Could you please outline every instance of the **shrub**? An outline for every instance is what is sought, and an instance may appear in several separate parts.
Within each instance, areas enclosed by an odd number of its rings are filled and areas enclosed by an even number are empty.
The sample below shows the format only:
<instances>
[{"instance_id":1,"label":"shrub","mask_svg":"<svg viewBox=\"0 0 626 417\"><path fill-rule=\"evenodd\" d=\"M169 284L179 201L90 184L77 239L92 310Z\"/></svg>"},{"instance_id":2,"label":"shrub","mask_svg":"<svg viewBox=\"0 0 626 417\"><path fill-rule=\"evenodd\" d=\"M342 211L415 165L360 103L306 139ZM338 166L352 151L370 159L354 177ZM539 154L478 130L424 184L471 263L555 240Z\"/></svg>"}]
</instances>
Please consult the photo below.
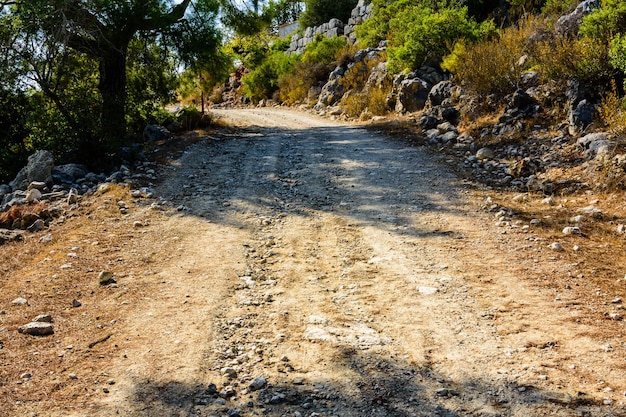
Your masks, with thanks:
<instances>
[{"instance_id":1,"label":"shrub","mask_svg":"<svg viewBox=\"0 0 626 417\"><path fill-rule=\"evenodd\" d=\"M278 81L281 76L289 72L293 67L297 59L280 51L274 51L267 55L264 61L254 69L244 76L242 80L243 84L243 91L245 96L254 102L257 102L263 99L267 99L272 97L279 87Z\"/></svg>"},{"instance_id":2,"label":"shrub","mask_svg":"<svg viewBox=\"0 0 626 417\"><path fill-rule=\"evenodd\" d=\"M203 114L197 107L193 105L189 105L179 110L176 114L176 119L182 126L184 130L192 130L209 126L211 123L211 117L205 113Z\"/></svg>"},{"instance_id":3,"label":"shrub","mask_svg":"<svg viewBox=\"0 0 626 417\"><path fill-rule=\"evenodd\" d=\"M314 42L308 45L296 64L294 66L292 70L279 77L278 84L280 89L279 94L279 99L283 102L291 105L305 100L312 86L327 80L329 74L337 65L339 60L344 59L346 52L349 48L345 37L337 37L329 38L319 35Z\"/></svg>"},{"instance_id":4,"label":"shrub","mask_svg":"<svg viewBox=\"0 0 626 417\"><path fill-rule=\"evenodd\" d=\"M616 134L621 135L626 134L626 104L623 98L619 97L615 83L613 81L611 90L606 93L598 110L599 119L603 122L607 129Z\"/></svg>"},{"instance_id":5,"label":"shrub","mask_svg":"<svg viewBox=\"0 0 626 417\"><path fill-rule=\"evenodd\" d=\"M389 113L389 108L387 104L387 98L392 89L392 83L389 77L379 81L378 85L366 85L372 73L373 69L386 60L386 56L382 55L375 59L366 59L356 63L348 70L340 81L341 83L348 91L341 100L340 106L344 113L350 117L359 117L362 113L367 112L372 115L383 115Z\"/></svg>"},{"instance_id":6,"label":"shrub","mask_svg":"<svg viewBox=\"0 0 626 417\"><path fill-rule=\"evenodd\" d=\"M572 10L579 2L579 0L547 0L542 8L542 12L547 15L557 18L566 13Z\"/></svg>"},{"instance_id":7,"label":"shrub","mask_svg":"<svg viewBox=\"0 0 626 417\"><path fill-rule=\"evenodd\" d=\"M626 3L622 0L602 0L602 7L596 10L592 13L584 17L583 22L580 28L580 34L593 39L605 42L610 42L615 35L626 32Z\"/></svg>"},{"instance_id":8,"label":"shrub","mask_svg":"<svg viewBox=\"0 0 626 417\"><path fill-rule=\"evenodd\" d=\"M398 15L412 3L408 0L373 0L372 5L372 16L361 24L356 26L355 30L359 44L363 47L377 47L380 42L387 39L390 31L390 21Z\"/></svg>"},{"instance_id":9,"label":"shrub","mask_svg":"<svg viewBox=\"0 0 626 417\"><path fill-rule=\"evenodd\" d=\"M494 94L501 96L511 93L517 88L522 72L530 68L539 72L544 80L563 82L572 77L585 81L592 81L609 77L611 72L606 44L593 42L588 36L579 39L558 37L548 32L546 19L532 16L519 21L517 25L509 27L501 31L499 36L486 41L472 44L465 41L458 42L450 55L446 56L442 64L443 68L455 74L470 89L481 94ZM542 39L532 41L532 34L542 33L547 35ZM527 58L524 65L517 64L523 55Z\"/></svg>"},{"instance_id":10,"label":"shrub","mask_svg":"<svg viewBox=\"0 0 626 417\"><path fill-rule=\"evenodd\" d=\"M411 70L425 64L438 65L444 55L449 52L448 47L460 39L467 39L472 42L481 39L496 29L490 20L481 25L467 16L467 7L443 9L435 12L429 7L417 6L411 6L389 22L390 29L393 35L390 40L389 50L389 64L391 72L398 72L404 70Z\"/></svg>"},{"instance_id":11,"label":"shrub","mask_svg":"<svg viewBox=\"0 0 626 417\"><path fill-rule=\"evenodd\" d=\"M523 68L517 65L518 60L522 56L529 29L528 25L521 25L516 27L511 27L503 31L497 36L483 42L472 43L462 40L456 43L451 54L443 59L442 68L451 72L464 82L467 88L483 95L493 94L500 95L505 95L515 91Z\"/></svg>"},{"instance_id":12,"label":"shrub","mask_svg":"<svg viewBox=\"0 0 626 417\"><path fill-rule=\"evenodd\" d=\"M301 58L303 63L308 65L317 64L329 64L337 60L348 46L346 38L342 36L337 36L332 38L328 38L322 35L317 35L315 41L306 46Z\"/></svg>"}]
</instances>

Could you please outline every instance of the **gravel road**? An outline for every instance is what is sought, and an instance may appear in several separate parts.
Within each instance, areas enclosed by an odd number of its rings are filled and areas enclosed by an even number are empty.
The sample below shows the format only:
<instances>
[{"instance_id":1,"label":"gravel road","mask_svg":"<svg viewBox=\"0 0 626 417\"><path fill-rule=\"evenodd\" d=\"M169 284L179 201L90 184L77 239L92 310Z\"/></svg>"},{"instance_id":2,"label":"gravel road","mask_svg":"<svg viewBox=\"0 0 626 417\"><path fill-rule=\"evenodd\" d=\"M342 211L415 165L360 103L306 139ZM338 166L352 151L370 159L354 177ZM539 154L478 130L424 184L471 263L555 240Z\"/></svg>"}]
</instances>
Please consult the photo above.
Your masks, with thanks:
<instances>
[{"instance_id":1,"label":"gravel road","mask_svg":"<svg viewBox=\"0 0 626 417\"><path fill-rule=\"evenodd\" d=\"M178 214L151 228L170 243L171 252L156 255L169 259L153 278L140 312L126 324L126 333L141 336L142 344L110 368L118 383L90 415L163 416L578 416L624 415L624 344L620 335L606 336L578 319L586 311L572 299L535 283L558 271L565 273L573 267L557 255L539 252L531 258L519 249L529 245L526 234L503 233L482 207L485 197L449 172L438 158L424 150L355 126L340 124L301 113L270 109L216 111L231 127L192 146L162 174L165 179L154 192L180 208ZM155 312L147 321L145 311Z\"/></svg>"}]
</instances>

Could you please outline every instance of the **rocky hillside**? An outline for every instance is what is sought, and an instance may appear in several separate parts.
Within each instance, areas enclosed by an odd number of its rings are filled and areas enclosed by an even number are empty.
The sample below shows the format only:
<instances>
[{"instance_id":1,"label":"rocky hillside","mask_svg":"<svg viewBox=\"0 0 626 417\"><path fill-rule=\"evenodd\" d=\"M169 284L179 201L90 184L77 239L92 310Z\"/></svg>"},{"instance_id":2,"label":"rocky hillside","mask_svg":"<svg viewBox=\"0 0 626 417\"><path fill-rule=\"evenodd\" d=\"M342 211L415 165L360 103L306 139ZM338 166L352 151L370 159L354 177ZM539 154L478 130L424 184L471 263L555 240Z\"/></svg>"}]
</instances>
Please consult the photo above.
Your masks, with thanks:
<instances>
[{"instance_id":1,"label":"rocky hillside","mask_svg":"<svg viewBox=\"0 0 626 417\"><path fill-rule=\"evenodd\" d=\"M532 67L528 55L523 54L516 57L516 89L506 96L478 94L461 79L435 66L423 66L413 71L394 75L389 69L386 41L377 47L360 49L339 63L324 80L311 86L306 97L295 104L302 110L341 120L358 120L394 130L400 126L415 135L413 140L431 145L439 151L454 156L456 169L473 172L475 178L489 185L519 192L540 192L550 196L601 190L621 190L626 184L626 152L623 138L599 118L602 104L610 90L589 80L570 78L563 82L547 81L540 72ZM532 30L523 42L555 42L577 35L583 17L600 7L596 0L586 0L570 12L553 21L552 26ZM293 39L288 53L299 53L319 34L330 37L341 34L344 27L349 28L346 35L350 44L355 42L353 26L367 19L373 10L361 1L354 10L351 21L346 25L335 20L324 26L308 29L303 36L297 35ZM221 90L225 100L220 106L228 106L247 101L234 98L242 85L241 70ZM259 106L279 105L281 100L260 100Z\"/></svg>"}]
</instances>

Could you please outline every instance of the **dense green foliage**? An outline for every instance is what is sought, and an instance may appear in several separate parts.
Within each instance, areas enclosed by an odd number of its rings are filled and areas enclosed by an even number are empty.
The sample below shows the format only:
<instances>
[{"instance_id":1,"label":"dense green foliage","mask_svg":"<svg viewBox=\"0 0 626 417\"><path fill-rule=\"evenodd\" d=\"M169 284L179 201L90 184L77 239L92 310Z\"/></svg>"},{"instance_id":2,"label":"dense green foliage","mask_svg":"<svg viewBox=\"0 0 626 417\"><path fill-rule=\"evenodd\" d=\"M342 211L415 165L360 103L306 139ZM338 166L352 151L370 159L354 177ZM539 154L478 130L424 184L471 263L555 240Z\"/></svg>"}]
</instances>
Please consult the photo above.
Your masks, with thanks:
<instances>
[{"instance_id":1,"label":"dense green foliage","mask_svg":"<svg viewBox=\"0 0 626 417\"><path fill-rule=\"evenodd\" d=\"M213 86L227 77L236 62L247 68L241 91L253 102L271 98L289 104L305 102L309 95L319 90L337 64L349 69L347 57L355 52L342 36L330 39L320 36L300 55L286 55L289 39L275 38L276 26L300 18L301 28L322 24L334 17L346 22L357 0L305 0L306 8L302 13L302 2L291 0L235 2L231 0L136 0L116 1L94 0L16 0L0 8L0 182L9 179L32 152L46 147L62 161L98 159L140 133L146 123L166 123L175 117L164 110L167 104L181 97L203 105ZM562 85L571 78L608 85L613 81L622 82L626 73L626 1L603 0L599 9L585 17L578 36L560 37L554 33L554 21L577 6L579 0L372 0L373 16L355 29L359 48L387 45L389 76L428 64L452 72L461 85L480 94L503 97L517 89L523 71L537 71L543 80ZM385 93L367 92L372 101L353 94L349 106L355 112L360 108L384 110ZM233 35L224 47L216 19L221 18ZM361 71L350 65L349 78L364 81L374 67ZM185 112L194 120L203 118L190 107Z\"/></svg>"},{"instance_id":2,"label":"dense green foliage","mask_svg":"<svg viewBox=\"0 0 626 417\"><path fill-rule=\"evenodd\" d=\"M244 95L248 98L255 102L265 99L272 98L274 92L278 90L278 80L284 74L290 71L296 61L296 57L291 57L285 54L281 51L270 51L264 60L255 68L243 77L244 88Z\"/></svg>"},{"instance_id":3,"label":"dense green foliage","mask_svg":"<svg viewBox=\"0 0 626 417\"><path fill-rule=\"evenodd\" d=\"M29 104L23 107L22 128L3 139L11 144L12 151L4 150L0 155L0 164L3 168L0 180L8 180L15 170L11 166L25 154L44 148L53 151L59 160L79 159L88 163L101 160L101 156L114 151L129 138L140 133L146 123L164 120L163 106L174 100L179 68L183 65L198 72L223 74L230 62L217 52L221 42L216 23L219 4L213 0L145 0L115 1L93 0L59 0L52 2L40 0L11 1L0 9L0 86L13 97L21 97ZM14 119L9 113L3 113L1 123Z\"/></svg>"},{"instance_id":4,"label":"dense green foliage","mask_svg":"<svg viewBox=\"0 0 626 417\"><path fill-rule=\"evenodd\" d=\"M272 99L279 89L299 90L288 98L289 93L283 92L283 101L294 102L303 98L311 85L326 77L333 67L328 65L337 59L339 53L347 47L347 40L343 37L326 38L320 35L316 40L307 46L301 55L287 55L284 51L288 45L285 41L278 40L264 45L258 38L252 39L248 38L245 42L238 42L238 51L242 53L241 59L252 70L243 78L245 96L255 102L265 99ZM259 52L264 50L268 51L263 55ZM259 62L258 57L264 57Z\"/></svg>"},{"instance_id":5,"label":"dense green foliage","mask_svg":"<svg viewBox=\"0 0 626 417\"><path fill-rule=\"evenodd\" d=\"M329 21L330 19L335 18L347 23L352 10L356 5L359 0L305 0L306 6L305 10L299 17L300 27L304 29L308 27L318 26Z\"/></svg>"},{"instance_id":6,"label":"dense green foliage","mask_svg":"<svg viewBox=\"0 0 626 417\"><path fill-rule=\"evenodd\" d=\"M399 15L390 21L390 30L393 35L389 47L389 67L392 71L409 70L425 64L438 65L444 55L449 52L448 46L460 39L475 41L486 37L496 29L490 20L480 25L474 20L468 17L466 8L447 8L435 11L427 7L411 6L406 9Z\"/></svg>"},{"instance_id":7,"label":"dense green foliage","mask_svg":"<svg viewBox=\"0 0 626 417\"><path fill-rule=\"evenodd\" d=\"M451 4L447 5L443 2L437 4L428 0L414 2L407 0L390 1L382 0L375 0L373 4L374 8L374 16L364 23L356 28L359 43L364 46L374 47L384 40L388 41L389 53L389 68L395 72L415 68L427 63L437 65L441 58L449 52L448 48L460 39L467 39L473 41L485 38L495 32L495 27L491 19L479 24L473 17L469 16L467 7L455 7Z\"/></svg>"}]
</instances>

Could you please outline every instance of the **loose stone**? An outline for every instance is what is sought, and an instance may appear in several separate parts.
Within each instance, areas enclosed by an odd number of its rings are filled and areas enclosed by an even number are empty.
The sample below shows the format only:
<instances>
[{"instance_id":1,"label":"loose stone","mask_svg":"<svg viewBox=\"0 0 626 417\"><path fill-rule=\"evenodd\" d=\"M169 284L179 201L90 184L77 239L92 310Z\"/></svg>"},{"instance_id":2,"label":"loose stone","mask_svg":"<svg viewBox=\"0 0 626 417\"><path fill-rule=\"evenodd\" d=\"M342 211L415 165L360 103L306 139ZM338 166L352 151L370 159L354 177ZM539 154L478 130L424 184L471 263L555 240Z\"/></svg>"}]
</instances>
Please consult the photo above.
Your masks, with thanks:
<instances>
[{"instance_id":1,"label":"loose stone","mask_svg":"<svg viewBox=\"0 0 626 417\"><path fill-rule=\"evenodd\" d=\"M99 283L101 285L107 285L116 283L116 281L114 278L112 273L108 271L101 271L98 277Z\"/></svg>"},{"instance_id":2,"label":"loose stone","mask_svg":"<svg viewBox=\"0 0 626 417\"><path fill-rule=\"evenodd\" d=\"M10 303L13 305L28 305L28 301L25 299L21 297L19 297L15 299Z\"/></svg>"},{"instance_id":3,"label":"loose stone","mask_svg":"<svg viewBox=\"0 0 626 417\"><path fill-rule=\"evenodd\" d=\"M43 322L32 322L18 328L19 333L27 334L33 336L45 336L54 334L53 327L51 323Z\"/></svg>"},{"instance_id":4,"label":"loose stone","mask_svg":"<svg viewBox=\"0 0 626 417\"><path fill-rule=\"evenodd\" d=\"M34 322L51 323L53 322L52 316L48 314L37 315L32 321Z\"/></svg>"},{"instance_id":5,"label":"loose stone","mask_svg":"<svg viewBox=\"0 0 626 417\"><path fill-rule=\"evenodd\" d=\"M234 368L230 367L224 367L226 368L222 368L221 373L230 379L235 379L237 376L237 372Z\"/></svg>"},{"instance_id":6,"label":"loose stone","mask_svg":"<svg viewBox=\"0 0 626 417\"><path fill-rule=\"evenodd\" d=\"M557 242L553 242L549 247L553 250L559 252L565 251L561 244Z\"/></svg>"},{"instance_id":7,"label":"loose stone","mask_svg":"<svg viewBox=\"0 0 626 417\"><path fill-rule=\"evenodd\" d=\"M252 391L256 391L261 389L265 387L267 383L267 381L265 377L261 376L254 379L248 386L249 390Z\"/></svg>"},{"instance_id":8,"label":"loose stone","mask_svg":"<svg viewBox=\"0 0 626 417\"><path fill-rule=\"evenodd\" d=\"M438 289L433 287L423 286L419 286L418 288L418 292L422 294L428 295L432 295L438 292Z\"/></svg>"},{"instance_id":9,"label":"loose stone","mask_svg":"<svg viewBox=\"0 0 626 417\"><path fill-rule=\"evenodd\" d=\"M482 160L493 159L495 155L494 151L489 148L484 147L478 150L476 154L476 158L480 160Z\"/></svg>"}]
</instances>

